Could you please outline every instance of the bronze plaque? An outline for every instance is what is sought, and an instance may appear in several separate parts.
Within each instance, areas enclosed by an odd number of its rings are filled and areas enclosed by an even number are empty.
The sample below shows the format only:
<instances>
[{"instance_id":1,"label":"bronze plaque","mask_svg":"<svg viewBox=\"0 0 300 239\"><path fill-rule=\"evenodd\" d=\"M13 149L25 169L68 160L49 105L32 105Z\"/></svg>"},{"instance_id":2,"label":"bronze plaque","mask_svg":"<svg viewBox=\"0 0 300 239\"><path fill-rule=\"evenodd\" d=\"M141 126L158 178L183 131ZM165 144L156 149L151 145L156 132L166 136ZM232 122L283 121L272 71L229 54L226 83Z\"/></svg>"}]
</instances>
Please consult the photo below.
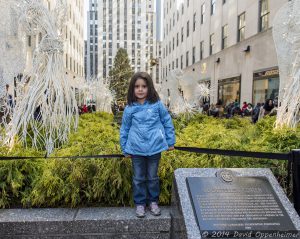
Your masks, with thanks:
<instances>
[{"instance_id":1,"label":"bronze plaque","mask_svg":"<svg viewBox=\"0 0 300 239\"><path fill-rule=\"evenodd\" d=\"M229 170L225 170L218 173L217 177L188 177L186 180L191 200L195 215L202 237L233 238L258 238L256 233L261 232L271 233L273 232L284 233L291 232L296 233L295 227L277 195L266 177L236 177L231 174ZM220 233L218 237L216 233ZM239 233L243 233L235 237Z\"/></svg>"}]
</instances>

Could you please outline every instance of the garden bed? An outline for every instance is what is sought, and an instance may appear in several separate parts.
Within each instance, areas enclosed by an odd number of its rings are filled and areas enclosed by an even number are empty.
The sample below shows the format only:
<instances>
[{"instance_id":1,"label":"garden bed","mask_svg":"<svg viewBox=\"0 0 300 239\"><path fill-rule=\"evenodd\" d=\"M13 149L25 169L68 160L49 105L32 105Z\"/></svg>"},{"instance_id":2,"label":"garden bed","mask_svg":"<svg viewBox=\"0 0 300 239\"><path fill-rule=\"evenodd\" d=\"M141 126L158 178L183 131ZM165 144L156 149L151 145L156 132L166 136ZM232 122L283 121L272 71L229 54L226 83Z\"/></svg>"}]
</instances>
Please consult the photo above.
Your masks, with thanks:
<instances>
[{"instance_id":1,"label":"garden bed","mask_svg":"<svg viewBox=\"0 0 300 239\"><path fill-rule=\"evenodd\" d=\"M132 206L131 180L132 172L130 159L124 158L115 159L51 159L0 161L0 208L17 207L48 207L113 206ZM219 119L201 115L196 115L192 117L182 116L174 120L176 130L177 146L185 146L263 152L288 152L292 149L300 148L300 132L299 127L295 130L288 129L274 130L273 127L275 119L267 117L254 125L247 119L240 118L226 119ZM174 170L178 168L270 168L284 188L287 171L287 163L275 160L268 160L189 153L176 150L163 153L159 171L161 182L161 190L160 203L165 206L170 204L173 175ZM58 149L51 156L62 156L112 154L120 154L119 137L119 125L113 121L113 115L102 113L86 114L81 116L78 131L71 135L69 143ZM0 148L0 156L44 156L46 152L29 149L25 149L17 144L10 153L7 148Z\"/></svg>"}]
</instances>

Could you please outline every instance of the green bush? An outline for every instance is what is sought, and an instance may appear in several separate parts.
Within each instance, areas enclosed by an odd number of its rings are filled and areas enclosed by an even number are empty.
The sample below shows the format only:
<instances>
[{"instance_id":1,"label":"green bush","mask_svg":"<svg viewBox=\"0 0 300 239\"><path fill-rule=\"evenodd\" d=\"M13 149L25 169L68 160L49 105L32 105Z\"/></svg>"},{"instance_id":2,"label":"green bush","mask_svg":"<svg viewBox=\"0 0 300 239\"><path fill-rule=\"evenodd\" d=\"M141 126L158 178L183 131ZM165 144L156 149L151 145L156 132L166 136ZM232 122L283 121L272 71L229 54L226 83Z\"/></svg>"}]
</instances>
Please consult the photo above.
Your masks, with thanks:
<instances>
[{"instance_id":1,"label":"green bush","mask_svg":"<svg viewBox=\"0 0 300 239\"><path fill-rule=\"evenodd\" d=\"M8 161L0 161L0 208L15 207L61 207L92 206L119 206L132 205L131 179L132 175L131 160L126 158L114 159L61 159L55 158L51 159ZM273 129L275 118L267 117L254 125L250 123L249 119L242 118L222 119L213 118L198 114L191 117L181 116L174 120L176 130L177 146L190 146L208 148L240 150L264 152L288 152L292 149L300 148L300 129L293 130L285 128L278 130ZM160 202L166 206L170 203L173 174L174 170L178 168L271 168L281 184L285 189L286 167L286 162L274 160L267 160L236 157L228 157L216 155L198 154L175 150L162 153L162 159L160 163L159 174L161 181L161 189ZM78 131L71 134L69 142L59 149L55 150L51 156L55 157L64 156L110 154L117 154L121 152L119 144L119 126L114 120L112 114L102 113L95 114L85 114L81 116ZM23 148L17 143L11 152L5 147L0 148L0 155L7 156L17 155L24 156L42 156L46 153Z\"/></svg>"}]
</instances>

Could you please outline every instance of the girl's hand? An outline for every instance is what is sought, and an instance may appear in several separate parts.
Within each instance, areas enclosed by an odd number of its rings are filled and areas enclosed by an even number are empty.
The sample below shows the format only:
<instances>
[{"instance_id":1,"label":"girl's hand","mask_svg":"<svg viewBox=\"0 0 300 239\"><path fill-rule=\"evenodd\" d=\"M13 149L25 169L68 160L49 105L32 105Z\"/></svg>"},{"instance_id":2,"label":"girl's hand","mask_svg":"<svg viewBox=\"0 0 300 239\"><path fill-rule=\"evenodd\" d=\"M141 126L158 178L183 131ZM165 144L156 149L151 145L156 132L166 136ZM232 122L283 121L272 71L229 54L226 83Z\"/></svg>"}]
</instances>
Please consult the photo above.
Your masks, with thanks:
<instances>
[{"instance_id":1,"label":"girl's hand","mask_svg":"<svg viewBox=\"0 0 300 239\"><path fill-rule=\"evenodd\" d=\"M132 156L128 154L123 155L126 157L124 158L131 158Z\"/></svg>"},{"instance_id":2,"label":"girl's hand","mask_svg":"<svg viewBox=\"0 0 300 239\"><path fill-rule=\"evenodd\" d=\"M169 147L167 151L171 151L174 150L174 146L170 146L172 147Z\"/></svg>"}]
</instances>

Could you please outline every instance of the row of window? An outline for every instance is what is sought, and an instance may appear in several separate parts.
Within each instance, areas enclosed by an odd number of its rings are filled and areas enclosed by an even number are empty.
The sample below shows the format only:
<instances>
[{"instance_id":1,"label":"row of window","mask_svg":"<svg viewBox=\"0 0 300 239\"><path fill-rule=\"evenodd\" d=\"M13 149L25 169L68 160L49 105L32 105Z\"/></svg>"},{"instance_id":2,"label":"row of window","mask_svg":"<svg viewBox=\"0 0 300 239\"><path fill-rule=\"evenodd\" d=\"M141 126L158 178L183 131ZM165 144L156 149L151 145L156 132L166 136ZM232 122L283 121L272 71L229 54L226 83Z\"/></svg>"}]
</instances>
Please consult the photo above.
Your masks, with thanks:
<instances>
[{"instance_id":1,"label":"row of window","mask_svg":"<svg viewBox=\"0 0 300 239\"><path fill-rule=\"evenodd\" d=\"M65 65L66 69L67 69L74 72L75 73L82 76L83 74L83 66L80 66L80 62L79 64L77 61L67 54L65 54Z\"/></svg>"},{"instance_id":2,"label":"row of window","mask_svg":"<svg viewBox=\"0 0 300 239\"><path fill-rule=\"evenodd\" d=\"M259 31L262 31L267 29L268 28L269 18L269 0L260 0L259 5L259 13L260 11L259 18ZM175 26L175 13L173 13L173 25L172 23L172 19L170 18L164 29L164 39L168 36L169 32L170 34L172 29L172 24L174 28ZM201 6L201 10L200 23L201 25L205 23L205 19L206 11L205 4L204 2ZM241 14L238 20L239 28L241 28L245 27L245 15ZM196 16L197 18L196 11L193 15L193 31L197 30L196 29ZM215 10L215 1L217 0L211 0L212 7L211 8L211 13L213 14ZM186 33L188 38L189 36L189 21L187 21L187 25L186 29L187 33ZM179 13L177 10L177 23L179 20ZM223 0L223 3L227 2Z\"/></svg>"},{"instance_id":3,"label":"row of window","mask_svg":"<svg viewBox=\"0 0 300 239\"><path fill-rule=\"evenodd\" d=\"M237 42L239 42L245 39L245 26L246 28L245 19L245 12L238 16ZM262 5L260 19L261 25L261 29L259 30L264 30L268 28L269 22L269 13L267 5ZM222 50L228 47L228 24L227 24L223 26L222 27L221 44L221 48ZM175 37L173 37L172 42L170 40L169 42L166 46L163 51L163 58L166 58L171 52L175 50ZM214 53L215 43L215 35L214 33L210 35L209 42L209 55L212 55ZM200 60L204 59L203 58L203 47L204 45L203 40L200 44ZM181 43L185 42L184 41L184 29L182 26L181 31ZM177 33L176 36L176 45L178 48L179 44L179 33ZM187 29L186 34L188 38L189 36L189 20L187 23ZM268 1L261 1L262 3L266 3Z\"/></svg>"},{"instance_id":4,"label":"row of window","mask_svg":"<svg viewBox=\"0 0 300 239\"><path fill-rule=\"evenodd\" d=\"M165 6L164 11L164 18L165 18L169 11L169 8L171 11L172 5L172 0L171 0L169 4L167 0L166 8ZM213 15L215 13L216 9L216 0L211 0L211 4L210 2L211 8L211 15ZM182 2L181 7L181 15L185 14L184 13L184 5ZM186 1L187 5L187 9L190 5L190 1L188 0ZM201 9L205 11L205 4L202 4ZM177 21L179 18L179 10L177 10ZM226 0L222 0L223 6L226 2ZM204 6L204 9L202 9L202 6ZM175 15L174 13L173 17ZM177 0L173 0L175 1Z\"/></svg>"},{"instance_id":5,"label":"row of window","mask_svg":"<svg viewBox=\"0 0 300 239\"><path fill-rule=\"evenodd\" d=\"M78 20L80 20L76 15L75 17L75 13L72 11L71 4L69 7L69 20L72 21L73 25L76 29L77 30L79 35L83 37L83 29L82 24L79 24ZM83 20L83 15L81 16L82 18Z\"/></svg>"}]
</instances>

